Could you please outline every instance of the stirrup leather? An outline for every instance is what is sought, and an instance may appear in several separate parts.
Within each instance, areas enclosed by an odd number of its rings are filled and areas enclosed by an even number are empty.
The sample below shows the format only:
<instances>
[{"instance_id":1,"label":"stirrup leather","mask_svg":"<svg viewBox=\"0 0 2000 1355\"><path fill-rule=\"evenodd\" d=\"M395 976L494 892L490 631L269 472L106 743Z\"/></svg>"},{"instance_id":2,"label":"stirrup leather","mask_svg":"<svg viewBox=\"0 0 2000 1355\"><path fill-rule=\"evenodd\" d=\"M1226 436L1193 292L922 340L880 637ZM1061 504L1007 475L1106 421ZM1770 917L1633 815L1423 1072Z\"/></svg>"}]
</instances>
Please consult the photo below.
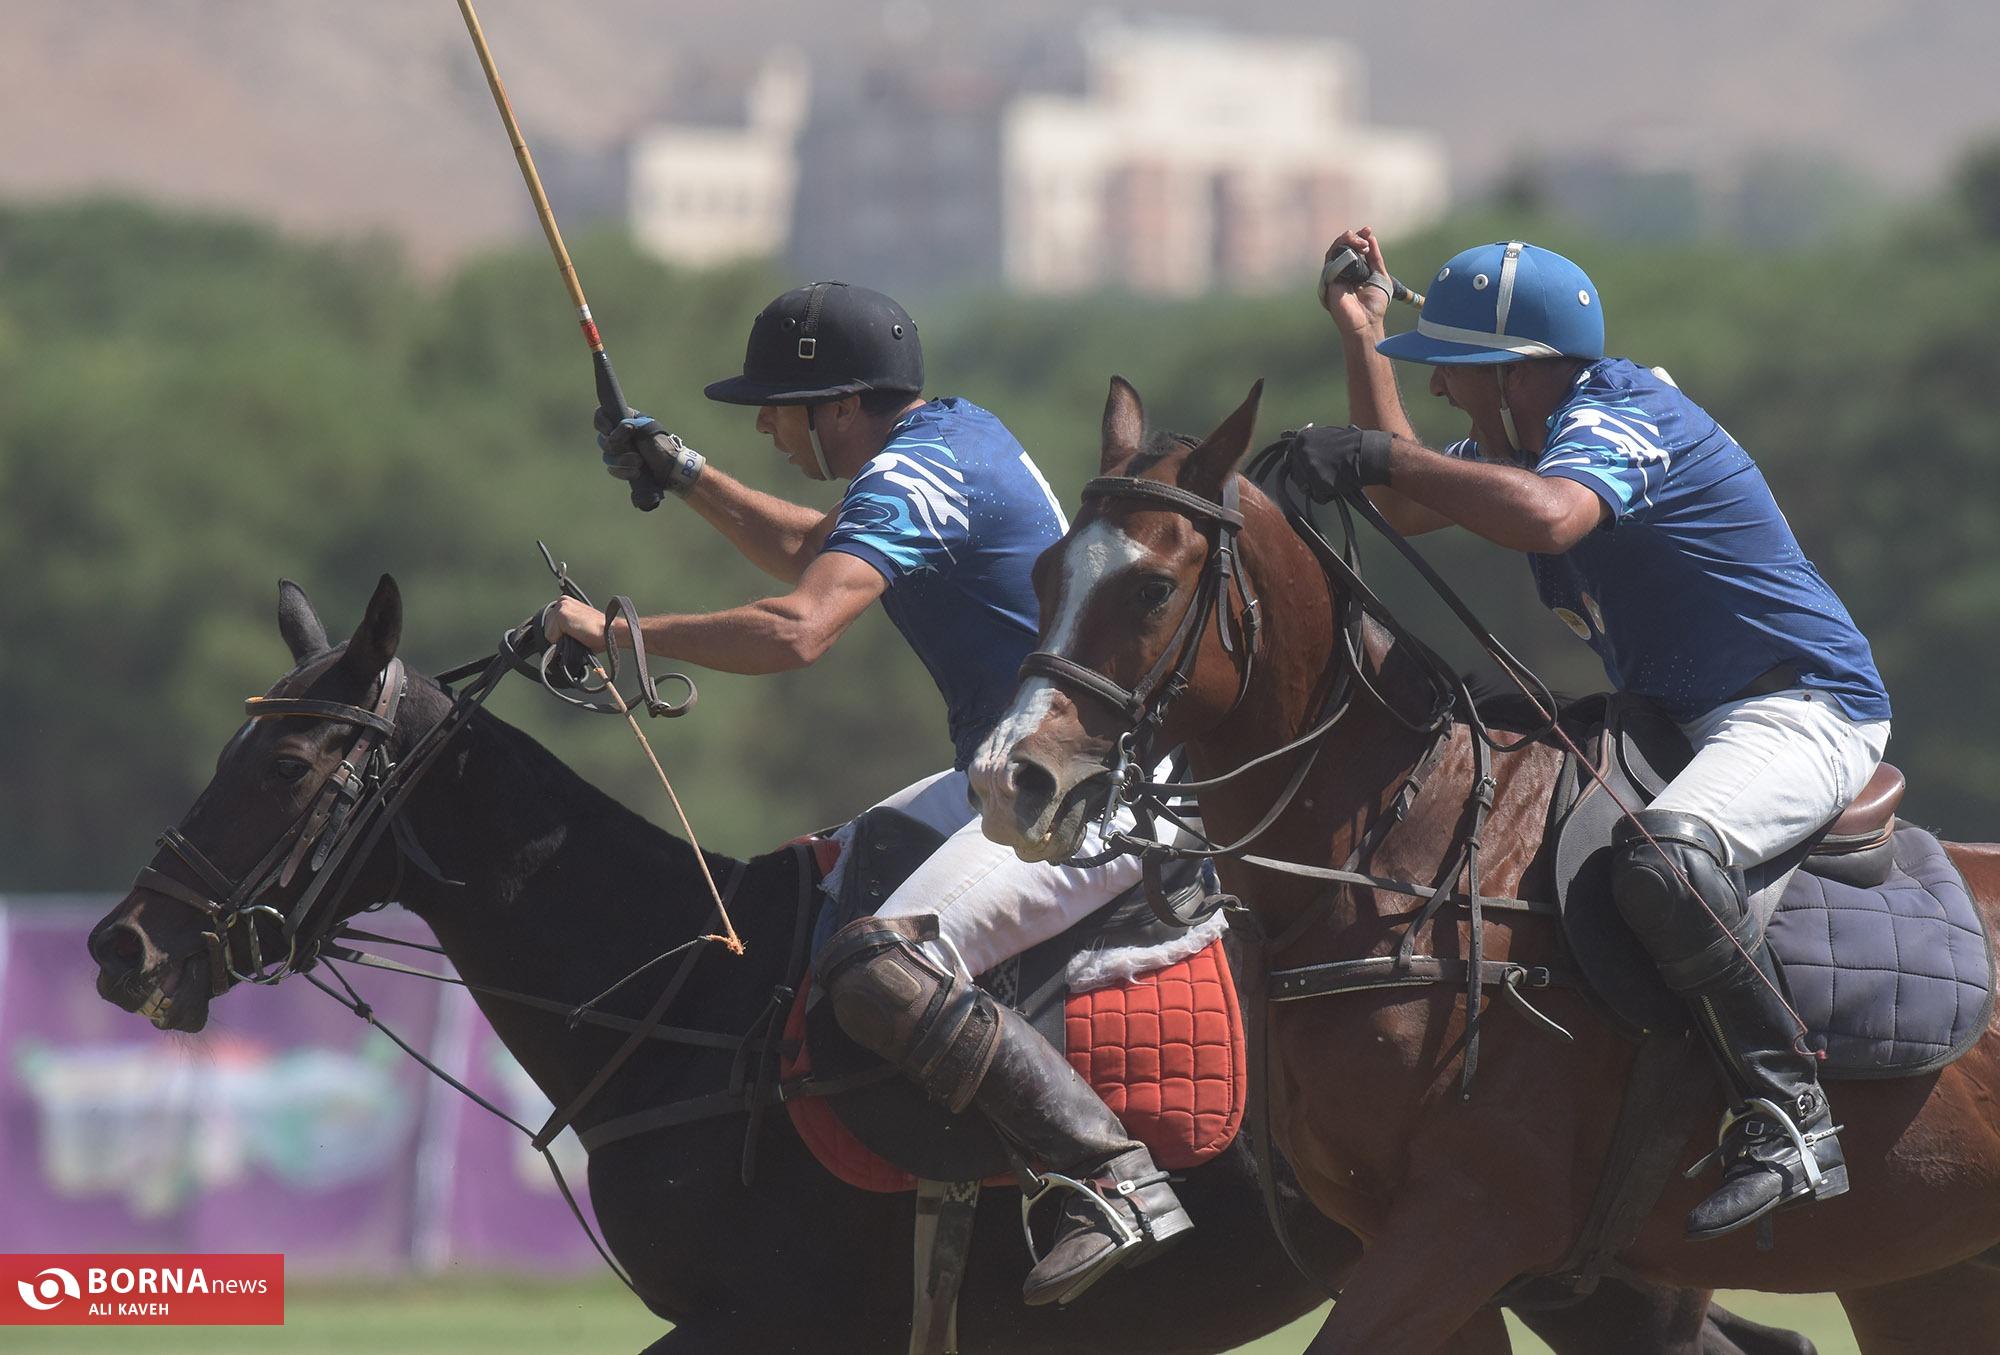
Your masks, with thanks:
<instances>
[{"instance_id":1,"label":"stirrup leather","mask_svg":"<svg viewBox=\"0 0 2000 1355\"><path fill-rule=\"evenodd\" d=\"M1726 1110L1721 1120L1717 1136L1717 1147L1684 1172L1684 1179L1695 1179L1710 1166L1722 1162L1728 1149L1730 1132L1740 1123L1760 1114L1772 1119L1799 1155L1806 1180L1808 1197L1817 1198L1824 1184L1824 1175L1812 1145L1837 1136L1846 1126L1835 1124L1808 1133L1800 1129L1793 1115L1767 1098L1750 1098L1743 1105ZM1762 1141L1765 1136L1759 1134L1751 1142Z\"/></svg>"}]
</instances>

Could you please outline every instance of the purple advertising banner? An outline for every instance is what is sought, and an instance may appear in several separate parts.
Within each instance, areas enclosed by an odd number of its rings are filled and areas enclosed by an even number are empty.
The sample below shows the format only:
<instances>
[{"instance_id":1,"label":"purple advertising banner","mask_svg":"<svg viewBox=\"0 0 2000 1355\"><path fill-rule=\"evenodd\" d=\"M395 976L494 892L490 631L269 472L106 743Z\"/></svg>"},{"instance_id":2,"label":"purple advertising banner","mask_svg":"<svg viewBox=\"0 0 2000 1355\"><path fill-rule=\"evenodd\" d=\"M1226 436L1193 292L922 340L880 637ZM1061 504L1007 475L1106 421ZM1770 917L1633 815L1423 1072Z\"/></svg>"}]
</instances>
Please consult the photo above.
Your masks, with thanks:
<instances>
[{"instance_id":1,"label":"purple advertising banner","mask_svg":"<svg viewBox=\"0 0 2000 1355\"><path fill-rule=\"evenodd\" d=\"M377 1031L300 979L272 987L240 985L215 1004L207 1029L198 1036L165 1034L97 997L84 938L114 898L0 902L0 1252L283 1252L296 1273L383 1273L451 1266L567 1270L600 1264L525 1137L424 1071ZM525 1124L540 1124L550 1105L507 1053L463 989L405 976L348 969L384 1024ZM554 1146L566 1176L587 1208L582 1148L568 1133ZM392 909L369 920L371 930L428 941L421 923Z\"/></svg>"}]
</instances>

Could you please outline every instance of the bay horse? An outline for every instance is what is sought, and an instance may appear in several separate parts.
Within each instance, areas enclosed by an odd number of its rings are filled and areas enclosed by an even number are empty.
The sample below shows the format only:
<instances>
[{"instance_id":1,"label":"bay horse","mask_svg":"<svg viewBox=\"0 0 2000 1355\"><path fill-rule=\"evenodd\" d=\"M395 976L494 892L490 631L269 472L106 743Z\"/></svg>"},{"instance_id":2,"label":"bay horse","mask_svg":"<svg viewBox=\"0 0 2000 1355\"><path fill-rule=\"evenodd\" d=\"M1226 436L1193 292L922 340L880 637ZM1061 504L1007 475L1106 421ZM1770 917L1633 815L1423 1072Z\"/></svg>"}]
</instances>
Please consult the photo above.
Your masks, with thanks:
<instances>
[{"instance_id":1,"label":"bay horse","mask_svg":"<svg viewBox=\"0 0 2000 1355\"><path fill-rule=\"evenodd\" d=\"M1374 877L1432 883L1463 834L1479 761L1462 717L1428 730L1436 662L1356 610L1279 506L1242 475L1261 385L1204 440L1147 437L1139 394L1114 377L1100 433L1101 472L1065 537L1036 563L1042 649L971 770L986 833L1029 859L1066 860L1105 801L1138 721L1135 693L1177 689L1155 746L1187 748L1191 781L1214 780L1300 738L1346 671L1352 694L1290 800L1248 850L1268 859L1338 868L1369 840ZM1459 1095L1468 1021L1464 986L1435 985L1339 994L1269 1007L1274 1133L1315 1205L1361 1237L1365 1251L1310 1352L1345 1355L1497 1350L1464 1324L1510 1280L1557 1264L1578 1236L1598 1182L1636 1050L1581 991L1538 991L1535 1004L1576 1036L1558 1044L1513 1004L1488 1002L1476 1095ZM2000 1137L2000 1018L1961 1060L1925 1078L1842 1083L1833 1090L1854 1186L1849 1196L1783 1215L1774 1250L1760 1250L1752 1233L1690 1243L1681 1221L1709 1184L1674 1177L1621 1262L1656 1284L1837 1292L1866 1354L2000 1348ZM1405 896L1351 884L1338 888L1221 856L1221 880L1279 945L1285 968L1393 954L1411 914ZM1545 739L1491 755L1494 796L1481 854L1484 894L1553 900L1553 868L1542 835L1563 752ZM1197 796L1204 834L1215 844L1236 844L1277 807L1301 756L1284 752ZM1531 966L1560 963L1564 944L1549 917L1486 910L1480 938L1486 958ZM1991 930L2000 920L2000 847L1947 844ZM1662 1119L1695 1156L1721 1111L1720 1089L1703 1078ZM1417 936L1418 950L1461 962L1477 954L1465 908L1448 907ZM1412 803L1398 794L1429 748L1442 750ZM1185 625L1205 589L1215 624ZM1185 685L1160 681L1179 652Z\"/></svg>"},{"instance_id":2,"label":"bay horse","mask_svg":"<svg viewBox=\"0 0 2000 1355\"><path fill-rule=\"evenodd\" d=\"M461 724L399 810L406 829L380 838L330 908L335 919L393 897L425 921L464 980L571 1003L602 992L635 964L711 928L713 906L693 848L596 791L533 740L480 708ZM655 1355L758 1351L851 1355L903 1349L911 1320L912 1210L909 1198L855 1191L820 1167L782 1113L765 1116L755 1131L755 1173L744 1183L746 1116L738 1112L611 1142L589 1154L589 1192L606 1241L650 1309L675 1325L648 1349ZM378 711L399 663L402 598L385 575L351 639L336 648L301 589L280 585L280 629L295 665L253 708L178 829L179 852L164 850L88 938L101 996L175 1031L202 1030L214 995L230 986L249 940L206 916L189 852L229 882L251 878L320 800L321 786L353 752L355 712ZM1020 1242L1016 1191L985 1192L959 1309L966 1352L1018 1355L1059 1349L1117 1355L1228 1351L1310 1312L1322 1295L1284 1263L1265 1220L1251 1158L1241 1146L1186 1174L1184 1196L1202 1222L1186 1244L1072 1309L1028 1308L1018 1300L1028 1261ZM734 900L748 955L705 949L668 1017L677 1024L739 1034L751 1028L785 974L805 854L784 849L741 863L711 853L707 866L718 881L743 868ZM1811 1355L1809 1343L1710 1308L1708 1292L1609 1285L1584 1306L1527 1318L1561 1352L1631 1351L1681 1355ZM479 1006L513 1055L555 1105L567 1105L614 1053L621 1034L476 991ZM728 1049L649 1043L619 1069L577 1122L579 1129L680 1098L717 1093L731 1078ZM388 761L404 761L455 709L451 692L411 672L382 734ZM1311 1210L1286 1177L1279 1194L1308 1255L1329 1276L1343 1272L1360 1252L1355 1239ZM300 891L310 871L253 900L275 911L250 918L264 958L285 952L274 918ZM634 984L602 1009L635 1020L661 985ZM457 885L405 867L411 848ZM1497 1313L1473 1319L1500 1331Z\"/></svg>"}]
</instances>

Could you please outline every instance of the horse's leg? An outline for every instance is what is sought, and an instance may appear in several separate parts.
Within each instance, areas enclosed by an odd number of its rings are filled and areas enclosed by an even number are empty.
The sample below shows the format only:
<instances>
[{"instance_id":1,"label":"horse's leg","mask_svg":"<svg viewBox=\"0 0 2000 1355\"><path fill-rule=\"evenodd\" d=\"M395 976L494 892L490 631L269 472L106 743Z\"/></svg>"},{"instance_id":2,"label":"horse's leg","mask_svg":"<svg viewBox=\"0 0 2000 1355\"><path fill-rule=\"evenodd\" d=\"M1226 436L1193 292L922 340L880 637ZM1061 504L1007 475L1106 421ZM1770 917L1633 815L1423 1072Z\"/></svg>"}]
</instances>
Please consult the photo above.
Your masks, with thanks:
<instances>
[{"instance_id":1,"label":"horse's leg","mask_svg":"<svg viewBox=\"0 0 2000 1355\"><path fill-rule=\"evenodd\" d=\"M1463 1329L1478 1337L1482 1329L1475 1319L1494 1294L1548 1251L1559 1250L1559 1241L1545 1248L1528 1245L1520 1235L1519 1213L1461 1178L1404 1193L1344 1284L1340 1300L1305 1355L1431 1355L1438 1351L1507 1350L1506 1346L1449 1345Z\"/></svg>"},{"instance_id":2,"label":"horse's leg","mask_svg":"<svg viewBox=\"0 0 2000 1355\"><path fill-rule=\"evenodd\" d=\"M2000 1348L2000 1273L1969 1262L1911 1279L1872 1288L1840 1291L1838 1295L1863 1355L1936 1355L1940 1352L1992 1351Z\"/></svg>"},{"instance_id":3,"label":"horse's leg","mask_svg":"<svg viewBox=\"0 0 2000 1355\"><path fill-rule=\"evenodd\" d=\"M1817 1355L1816 1345L1801 1333L1773 1327L1745 1318L1711 1302L1708 1312L1701 1351L1705 1355L1774 1355Z\"/></svg>"},{"instance_id":4,"label":"horse's leg","mask_svg":"<svg viewBox=\"0 0 2000 1355\"><path fill-rule=\"evenodd\" d=\"M1503 1315L1496 1309L1484 1309L1438 1347L1438 1355L1511 1355L1512 1346Z\"/></svg>"},{"instance_id":5,"label":"horse's leg","mask_svg":"<svg viewBox=\"0 0 2000 1355\"><path fill-rule=\"evenodd\" d=\"M1584 1301L1557 1309L1516 1311L1516 1316L1554 1350L1562 1354L1607 1351L1643 1351L1650 1355L1816 1355L1816 1348L1804 1335L1750 1321L1712 1302L1711 1291L1636 1284L1607 1278Z\"/></svg>"},{"instance_id":6,"label":"horse's leg","mask_svg":"<svg viewBox=\"0 0 2000 1355\"><path fill-rule=\"evenodd\" d=\"M1556 1309L1517 1311L1516 1316L1556 1352L1643 1351L1651 1355L1747 1355L1739 1347L1708 1328L1704 1321L1710 1291L1634 1285L1607 1278L1583 1301Z\"/></svg>"}]
</instances>

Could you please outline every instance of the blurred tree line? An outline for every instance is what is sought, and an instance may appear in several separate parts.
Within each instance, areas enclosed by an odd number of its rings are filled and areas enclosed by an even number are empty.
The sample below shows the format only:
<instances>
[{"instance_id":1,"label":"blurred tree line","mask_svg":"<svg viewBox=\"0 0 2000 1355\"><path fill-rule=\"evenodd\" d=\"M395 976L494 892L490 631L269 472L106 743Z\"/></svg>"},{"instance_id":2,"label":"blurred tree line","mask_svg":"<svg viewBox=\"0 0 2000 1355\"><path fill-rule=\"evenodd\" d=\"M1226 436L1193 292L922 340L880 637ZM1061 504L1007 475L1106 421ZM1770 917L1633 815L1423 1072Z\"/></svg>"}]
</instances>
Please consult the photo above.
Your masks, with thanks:
<instances>
[{"instance_id":1,"label":"blurred tree line","mask_svg":"<svg viewBox=\"0 0 2000 1355\"><path fill-rule=\"evenodd\" d=\"M119 888L204 782L242 707L288 665L274 622L277 578L301 581L338 637L386 570L404 587L406 656L431 670L477 655L553 591L532 543L542 537L596 597L626 591L648 612L732 606L774 587L681 507L639 515L597 464L587 363L547 256L537 245L474 261L441 282L419 282L387 244L304 244L255 225L101 201L0 211L0 756L0 890ZM1950 193L1875 235L1786 254L1584 238L1518 204L1462 216L1390 248L1391 266L1418 284L1465 244L1523 235L1577 257L1601 285L1613 350L1668 369L1758 457L1807 549L1870 635L1898 713L1891 756L1912 776L1908 814L1962 839L2000 839L2000 757L1982 675L2000 668L2000 493L1987 463L2000 373L2000 148L1969 156ZM1263 433L1346 417L1338 342L1310 296L1317 261L1303 259L1294 295L1167 302L1111 294L1055 301L988 296L906 298L923 328L933 393L963 394L999 412L1042 464L1066 505L1096 468L1096 423L1111 372L1135 381L1157 427L1203 433L1264 376ZM814 669L766 680L702 673L698 711L651 731L705 844L747 854L843 817L950 758L940 702L920 666L876 608ZM596 237L574 251L630 397L752 485L826 507L836 487L803 482L753 430L750 411L708 404L699 387L738 367L750 317L792 280L763 265L688 274L639 257L621 238ZM1524 563L1450 531L1422 543L1502 638L1561 687L1602 686L1594 658L1536 604ZM620 722L575 714L524 684L507 683L493 703L593 780L663 823L663 798ZM1445 613L1379 544L1364 554L1384 590L1456 661L1477 657ZM1411 370L1404 391L1419 432L1441 442L1464 427Z\"/></svg>"}]
</instances>

